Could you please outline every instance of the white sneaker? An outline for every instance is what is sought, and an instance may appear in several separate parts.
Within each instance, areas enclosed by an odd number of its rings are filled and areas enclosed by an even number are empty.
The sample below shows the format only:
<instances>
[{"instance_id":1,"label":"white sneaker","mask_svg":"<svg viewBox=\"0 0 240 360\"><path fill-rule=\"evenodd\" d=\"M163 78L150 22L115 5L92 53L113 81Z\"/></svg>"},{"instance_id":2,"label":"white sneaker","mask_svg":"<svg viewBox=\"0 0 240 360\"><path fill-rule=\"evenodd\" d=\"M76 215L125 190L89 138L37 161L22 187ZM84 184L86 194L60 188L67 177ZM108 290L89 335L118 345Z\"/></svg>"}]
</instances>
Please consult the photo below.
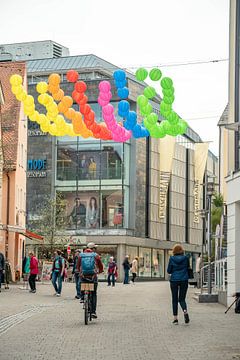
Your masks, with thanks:
<instances>
[{"instance_id":1,"label":"white sneaker","mask_svg":"<svg viewBox=\"0 0 240 360\"><path fill-rule=\"evenodd\" d=\"M58 293L57 292L56 296L59 297L62 295Z\"/></svg>"}]
</instances>

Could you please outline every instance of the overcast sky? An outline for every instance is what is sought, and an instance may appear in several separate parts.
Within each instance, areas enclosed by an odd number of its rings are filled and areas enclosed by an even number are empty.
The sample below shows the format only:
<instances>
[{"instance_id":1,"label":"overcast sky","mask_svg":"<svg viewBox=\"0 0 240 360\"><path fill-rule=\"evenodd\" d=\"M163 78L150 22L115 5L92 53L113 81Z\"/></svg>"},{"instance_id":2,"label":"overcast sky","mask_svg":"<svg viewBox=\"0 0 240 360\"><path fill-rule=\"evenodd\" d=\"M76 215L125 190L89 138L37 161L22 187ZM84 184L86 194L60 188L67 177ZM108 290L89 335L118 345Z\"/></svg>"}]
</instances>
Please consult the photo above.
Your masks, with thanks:
<instances>
[{"instance_id":1,"label":"overcast sky","mask_svg":"<svg viewBox=\"0 0 240 360\"><path fill-rule=\"evenodd\" d=\"M1 33L0 44L41 40L53 40L68 47L71 55L93 53L120 67L131 67L181 63L196 61L204 61L228 58L229 0L122 0L118 2L110 0L0 0L1 18ZM204 141L213 141L210 147L217 155L218 149L218 132L217 123L227 103L228 89L228 61L216 63L180 66L163 66L162 73L173 78L175 89L175 95L174 110L183 118L187 120L193 129L197 131Z\"/></svg>"}]
</instances>

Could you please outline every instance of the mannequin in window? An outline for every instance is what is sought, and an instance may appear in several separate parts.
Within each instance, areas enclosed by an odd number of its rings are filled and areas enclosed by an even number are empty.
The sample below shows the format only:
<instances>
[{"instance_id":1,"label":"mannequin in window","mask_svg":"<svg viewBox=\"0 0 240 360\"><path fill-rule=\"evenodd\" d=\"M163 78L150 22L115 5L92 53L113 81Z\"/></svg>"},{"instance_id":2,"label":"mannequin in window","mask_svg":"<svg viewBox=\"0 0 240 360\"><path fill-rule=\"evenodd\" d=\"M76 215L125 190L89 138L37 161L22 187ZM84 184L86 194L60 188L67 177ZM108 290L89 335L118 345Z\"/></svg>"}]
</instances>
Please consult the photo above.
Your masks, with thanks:
<instances>
[{"instance_id":1,"label":"mannequin in window","mask_svg":"<svg viewBox=\"0 0 240 360\"><path fill-rule=\"evenodd\" d=\"M95 197L91 197L87 208L86 223L86 227L89 228L97 228L98 226L98 222L99 212L96 198Z\"/></svg>"},{"instance_id":2,"label":"mannequin in window","mask_svg":"<svg viewBox=\"0 0 240 360\"><path fill-rule=\"evenodd\" d=\"M93 180L96 179L96 163L93 157L90 157L89 161L88 170L89 175L89 179Z\"/></svg>"}]
</instances>

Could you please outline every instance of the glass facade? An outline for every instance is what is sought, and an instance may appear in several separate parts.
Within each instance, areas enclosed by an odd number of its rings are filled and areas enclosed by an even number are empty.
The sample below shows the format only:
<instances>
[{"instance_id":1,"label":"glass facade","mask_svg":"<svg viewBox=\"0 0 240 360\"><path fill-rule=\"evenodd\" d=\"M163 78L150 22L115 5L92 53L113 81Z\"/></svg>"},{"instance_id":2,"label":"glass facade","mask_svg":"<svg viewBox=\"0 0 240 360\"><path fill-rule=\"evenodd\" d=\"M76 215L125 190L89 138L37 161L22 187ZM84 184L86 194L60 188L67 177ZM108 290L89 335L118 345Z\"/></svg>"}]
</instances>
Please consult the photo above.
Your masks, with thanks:
<instances>
[{"instance_id":1,"label":"glass facade","mask_svg":"<svg viewBox=\"0 0 240 360\"><path fill-rule=\"evenodd\" d=\"M127 143L118 143L107 141L83 139L79 137L62 137L57 139L56 150L56 180L55 178L56 191L61 193L66 202L66 209L67 225L68 229L124 228L128 228L129 186L129 157L130 145Z\"/></svg>"}]
</instances>

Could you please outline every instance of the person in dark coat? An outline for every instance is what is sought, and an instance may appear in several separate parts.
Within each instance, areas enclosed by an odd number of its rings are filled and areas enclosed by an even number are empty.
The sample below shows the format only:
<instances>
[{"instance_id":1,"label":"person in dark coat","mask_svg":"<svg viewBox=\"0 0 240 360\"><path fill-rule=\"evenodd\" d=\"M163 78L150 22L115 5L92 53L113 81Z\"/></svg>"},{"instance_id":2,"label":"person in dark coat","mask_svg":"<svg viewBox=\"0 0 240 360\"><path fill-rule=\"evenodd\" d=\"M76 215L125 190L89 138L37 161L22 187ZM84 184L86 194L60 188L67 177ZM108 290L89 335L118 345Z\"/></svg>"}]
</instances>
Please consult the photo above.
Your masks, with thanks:
<instances>
[{"instance_id":1,"label":"person in dark coat","mask_svg":"<svg viewBox=\"0 0 240 360\"><path fill-rule=\"evenodd\" d=\"M3 277L5 272L5 258L3 254L3 253L0 252L0 293L1 291L1 285L3 281Z\"/></svg>"},{"instance_id":2,"label":"person in dark coat","mask_svg":"<svg viewBox=\"0 0 240 360\"><path fill-rule=\"evenodd\" d=\"M8 259L6 259L5 264L5 289L9 289L9 284L12 280L11 267L9 262Z\"/></svg>"},{"instance_id":3,"label":"person in dark coat","mask_svg":"<svg viewBox=\"0 0 240 360\"><path fill-rule=\"evenodd\" d=\"M130 256L126 255L125 259L122 265L123 265L124 273L124 280L123 284L129 284L129 272L130 268L129 257Z\"/></svg>"},{"instance_id":4,"label":"person in dark coat","mask_svg":"<svg viewBox=\"0 0 240 360\"><path fill-rule=\"evenodd\" d=\"M184 314L185 323L189 323L189 317L187 309L186 298L187 291L188 287L188 281L189 277L188 273L190 268L189 259L188 257L184 255L184 251L182 245L175 245L173 248L173 256L170 257L167 270L168 274L170 274L170 285L172 296L172 304L174 320L173 319L173 324L178 324L178 302L179 302Z\"/></svg>"}]
</instances>

